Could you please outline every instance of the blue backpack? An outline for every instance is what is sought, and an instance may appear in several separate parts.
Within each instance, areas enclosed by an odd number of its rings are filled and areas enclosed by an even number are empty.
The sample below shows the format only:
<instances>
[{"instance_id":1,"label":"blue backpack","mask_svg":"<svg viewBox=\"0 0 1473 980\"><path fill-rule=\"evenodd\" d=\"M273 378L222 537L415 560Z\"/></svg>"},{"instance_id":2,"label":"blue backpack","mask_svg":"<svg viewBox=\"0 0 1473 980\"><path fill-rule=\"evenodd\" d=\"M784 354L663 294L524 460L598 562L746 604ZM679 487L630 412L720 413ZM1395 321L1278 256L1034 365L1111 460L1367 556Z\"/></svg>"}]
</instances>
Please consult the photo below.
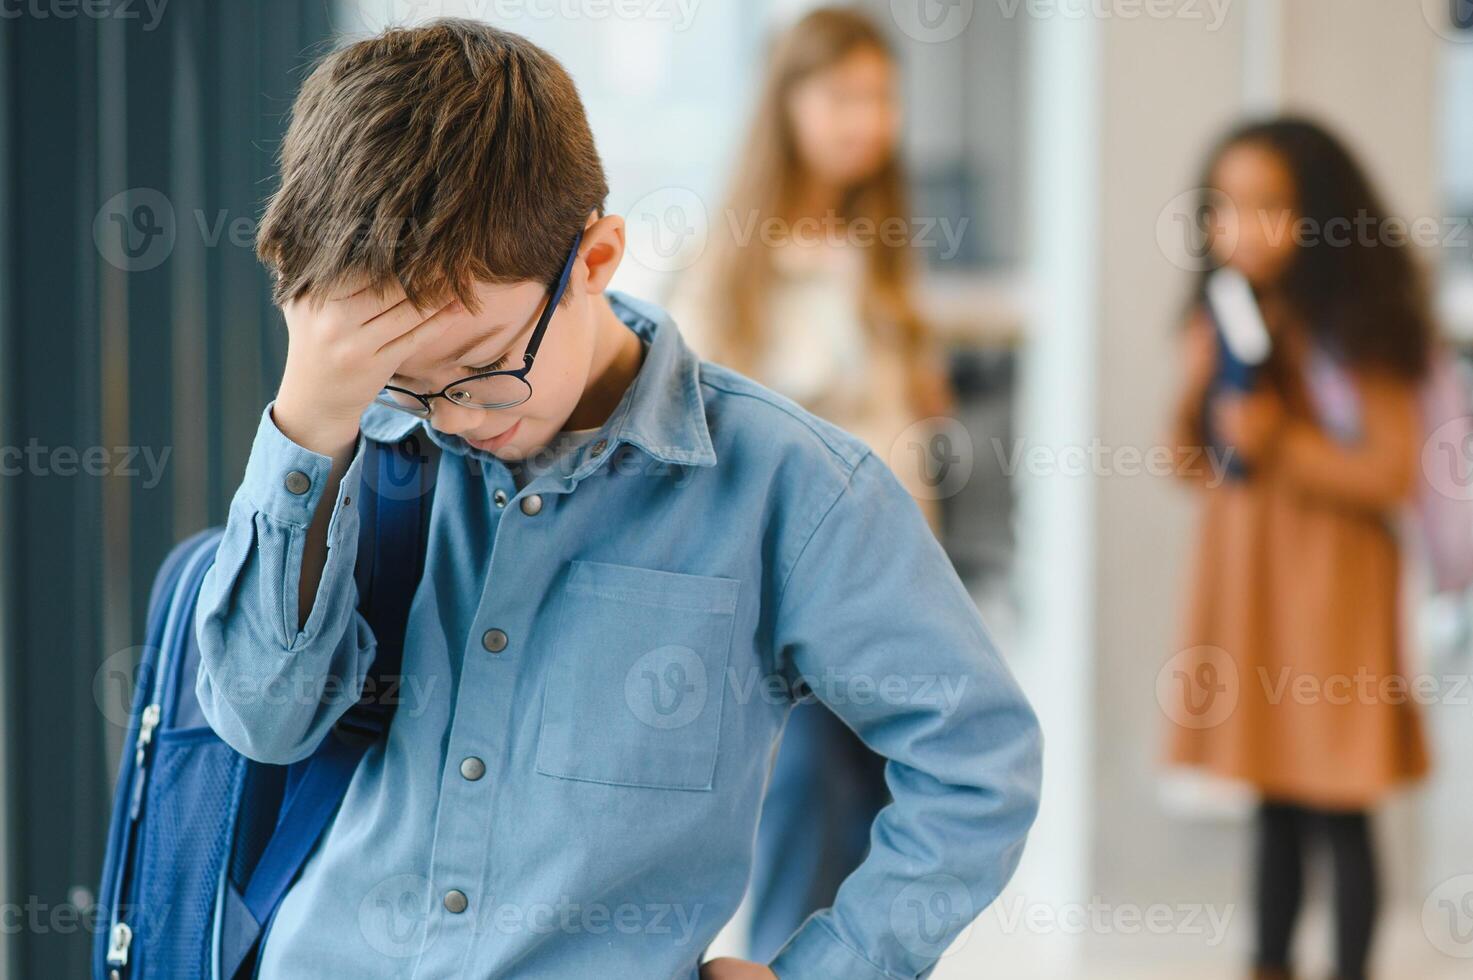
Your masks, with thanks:
<instances>
[{"instance_id":1,"label":"blue backpack","mask_svg":"<svg viewBox=\"0 0 1473 980\"><path fill-rule=\"evenodd\" d=\"M156 577L149 600L145 652L138 671L115 797L98 900L109 927L98 930L94 953L94 980L236 980L254 975L258 950L278 905L330 822L367 747L388 732L394 700L366 695L351 707L310 757L286 767L253 762L233 750L210 729L194 693L200 655L194 632L194 610L205 573L212 564L224 529L215 527L192 536L169 552ZM397 690L409 607L422 572L438 457L433 444L416 433L393 445L365 440L356 576L360 612L372 628L378 646L365 691Z\"/></svg>"}]
</instances>

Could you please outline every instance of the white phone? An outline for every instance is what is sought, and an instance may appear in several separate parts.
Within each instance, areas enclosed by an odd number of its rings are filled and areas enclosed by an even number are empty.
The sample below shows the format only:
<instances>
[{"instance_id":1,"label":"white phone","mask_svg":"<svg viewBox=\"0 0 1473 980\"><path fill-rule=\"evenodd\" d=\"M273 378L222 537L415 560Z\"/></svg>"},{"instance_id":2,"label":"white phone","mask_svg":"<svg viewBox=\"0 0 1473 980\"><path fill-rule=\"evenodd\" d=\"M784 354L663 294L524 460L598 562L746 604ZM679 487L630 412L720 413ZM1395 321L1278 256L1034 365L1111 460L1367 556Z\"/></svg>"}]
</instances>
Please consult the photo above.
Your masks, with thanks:
<instances>
[{"instance_id":1,"label":"white phone","mask_svg":"<svg viewBox=\"0 0 1473 980\"><path fill-rule=\"evenodd\" d=\"M1267 359L1271 349L1269 334L1251 286L1243 274L1224 265L1210 275L1206 284L1207 299L1230 354L1244 365L1257 366Z\"/></svg>"}]
</instances>

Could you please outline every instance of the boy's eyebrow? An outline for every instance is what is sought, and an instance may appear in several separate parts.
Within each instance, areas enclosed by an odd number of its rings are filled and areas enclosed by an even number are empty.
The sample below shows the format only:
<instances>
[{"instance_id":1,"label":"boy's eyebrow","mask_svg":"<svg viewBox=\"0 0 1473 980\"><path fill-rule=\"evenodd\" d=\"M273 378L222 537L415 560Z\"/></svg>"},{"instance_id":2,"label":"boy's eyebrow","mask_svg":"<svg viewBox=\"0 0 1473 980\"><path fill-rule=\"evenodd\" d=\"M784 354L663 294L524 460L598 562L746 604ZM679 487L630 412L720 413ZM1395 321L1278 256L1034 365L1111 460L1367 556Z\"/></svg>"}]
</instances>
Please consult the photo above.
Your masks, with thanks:
<instances>
[{"instance_id":1,"label":"boy's eyebrow","mask_svg":"<svg viewBox=\"0 0 1473 980\"><path fill-rule=\"evenodd\" d=\"M501 323L490 327L448 356L451 361L458 362L464 359L475 349L501 334L509 332L509 328L515 327L515 323ZM391 377L402 380L410 380L407 376L396 371ZM506 339L514 339L514 335Z\"/></svg>"},{"instance_id":2,"label":"boy's eyebrow","mask_svg":"<svg viewBox=\"0 0 1473 980\"><path fill-rule=\"evenodd\" d=\"M495 325L471 340L450 355L451 360L459 362L471 352L511 326L508 322Z\"/></svg>"}]
</instances>

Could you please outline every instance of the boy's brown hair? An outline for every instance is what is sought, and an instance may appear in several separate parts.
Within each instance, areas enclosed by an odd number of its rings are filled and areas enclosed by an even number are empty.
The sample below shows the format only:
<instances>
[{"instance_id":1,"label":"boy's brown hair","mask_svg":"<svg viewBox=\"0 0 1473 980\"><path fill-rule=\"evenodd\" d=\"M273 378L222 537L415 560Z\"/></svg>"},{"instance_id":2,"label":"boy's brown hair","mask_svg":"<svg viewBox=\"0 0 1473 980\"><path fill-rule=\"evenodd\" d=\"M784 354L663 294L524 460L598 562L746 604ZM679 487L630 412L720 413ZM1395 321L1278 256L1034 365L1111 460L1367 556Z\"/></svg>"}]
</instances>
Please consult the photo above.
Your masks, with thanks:
<instances>
[{"instance_id":1,"label":"boy's brown hair","mask_svg":"<svg viewBox=\"0 0 1473 980\"><path fill-rule=\"evenodd\" d=\"M297 98L280 155L281 184L268 202L257 236L257 256L274 271L274 300L279 304L365 274L372 283L397 277L411 300L422 307L454 297L475 312L472 281L555 283L574 237L592 211L602 212L608 184L572 77L552 56L526 39L476 21L444 17L421 27L392 30L329 54L307 78Z\"/></svg>"}]
</instances>

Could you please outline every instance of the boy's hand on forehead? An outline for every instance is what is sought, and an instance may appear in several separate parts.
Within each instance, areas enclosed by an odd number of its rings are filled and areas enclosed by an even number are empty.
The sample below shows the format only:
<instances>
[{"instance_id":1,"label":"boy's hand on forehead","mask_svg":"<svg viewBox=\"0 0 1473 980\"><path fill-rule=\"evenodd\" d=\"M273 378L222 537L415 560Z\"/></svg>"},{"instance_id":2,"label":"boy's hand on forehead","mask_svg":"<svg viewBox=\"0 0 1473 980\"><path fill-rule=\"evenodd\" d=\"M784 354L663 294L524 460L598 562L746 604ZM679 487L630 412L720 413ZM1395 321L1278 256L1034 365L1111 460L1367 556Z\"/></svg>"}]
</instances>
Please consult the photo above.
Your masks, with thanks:
<instances>
[{"instance_id":1,"label":"boy's hand on forehead","mask_svg":"<svg viewBox=\"0 0 1473 980\"><path fill-rule=\"evenodd\" d=\"M426 308L415 307L396 280L372 283L362 276L296 298L283 306L289 337L287 361L273 411L275 422L289 438L314 451L335 452L356 439L359 417L405 360L422 345L432 343L443 334L456 307L453 297Z\"/></svg>"}]
</instances>

